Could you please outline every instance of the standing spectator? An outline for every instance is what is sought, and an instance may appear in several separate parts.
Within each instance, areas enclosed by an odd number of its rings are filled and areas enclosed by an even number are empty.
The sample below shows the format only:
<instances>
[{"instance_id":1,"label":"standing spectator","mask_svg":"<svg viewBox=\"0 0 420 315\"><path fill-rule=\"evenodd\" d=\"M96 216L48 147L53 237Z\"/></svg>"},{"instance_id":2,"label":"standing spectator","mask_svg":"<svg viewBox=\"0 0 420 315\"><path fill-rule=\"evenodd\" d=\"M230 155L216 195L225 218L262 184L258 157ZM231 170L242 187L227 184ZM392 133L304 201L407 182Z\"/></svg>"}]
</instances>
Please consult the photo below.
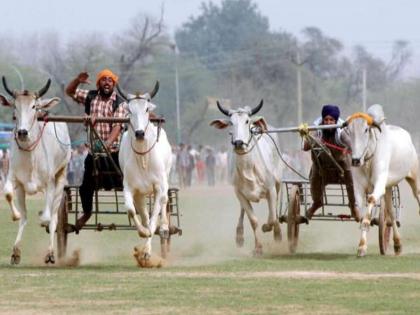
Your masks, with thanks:
<instances>
[{"instance_id":1,"label":"standing spectator","mask_svg":"<svg viewBox=\"0 0 420 315\"><path fill-rule=\"evenodd\" d=\"M206 167L205 163L204 150L203 146L199 144L198 148L198 152L197 152L195 157L196 159L196 166L197 176L197 180L199 184L203 184L204 183Z\"/></svg>"},{"instance_id":2,"label":"standing spectator","mask_svg":"<svg viewBox=\"0 0 420 315\"><path fill-rule=\"evenodd\" d=\"M207 153L205 161L206 165L207 175L208 185L210 186L214 186L215 184L215 175L216 157L213 149L209 147L208 149L207 147Z\"/></svg>"},{"instance_id":3,"label":"standing spectator","mask_svg":"<svg viewBox=\"0 0 420 315\"><path fill-rule=\"evenodd\" d=\"M187 177L188 171L187 171L190 162L188 149L186 145L182 143L180 144L179 153L179 159L178 157L180 179L181 187L183 187L187 186L188 180L187 182Z\"/></svg>"},{"instance_id":4,"label":"standing spectator","mask_svg":"<svg viewBox=\"0 0 420 315\"><path fill-rule=\"evenodd\" d=\"M176 185L177 183L177 178L179 178L178 173L177 175L178 167L178 149L176 145L172 145L172 158L171 156L172 162L172 166L170 170L169 179L169 183L172 185ZM179 181L178 184L179 185L180 185Z\"/></svg>"},{"instance_id":5,"label":"standing spectator","mask_svg":"<svg viewBox=\"0 0 420 315\"><path fill-rule=\"evenodd\" d=\"M228 155L227 150L225 146L222 146L221 151L218 152L216 160L217 169L219 173L219 175L218 180L222 183L227 183L228 173Z\"/></svg>"},{"instance_id":6,"label":"standing spectator","mask_svg":"<svg viewBox=\"0 0 420 315\"><path fill-rule=\"evenodd\" d=\"M186 179L187 183L186 181L187 186L191 186L192 182L192 178L193 172L195 168L195 151L190 144L189 146L188 144L187 151L188 161Z\"/></svg>"}]
</instances>

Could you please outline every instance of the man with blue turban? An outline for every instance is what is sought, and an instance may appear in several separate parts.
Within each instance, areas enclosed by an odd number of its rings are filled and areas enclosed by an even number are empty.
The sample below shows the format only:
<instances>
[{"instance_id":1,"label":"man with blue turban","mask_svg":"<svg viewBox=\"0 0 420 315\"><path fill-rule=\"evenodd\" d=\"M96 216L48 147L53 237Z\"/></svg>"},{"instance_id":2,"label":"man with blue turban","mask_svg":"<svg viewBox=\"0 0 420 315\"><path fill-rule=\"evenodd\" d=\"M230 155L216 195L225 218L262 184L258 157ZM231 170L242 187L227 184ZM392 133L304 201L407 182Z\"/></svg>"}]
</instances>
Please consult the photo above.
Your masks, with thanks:
<instances>
[{"instance_id":1,"label":"man with blue turban","mask_svg":"<svg viewBox=\"0 0 420 315\"><path fill-rule=\"evenodd\" d=\"M361 218L359 209L355 201L353 182L351 171L351 157L349 153L351 146L349 136L339 128L330 129L318 130L315 135L329 150L331 154L330 156L323 150L317 150L316 145L306 138L303 149L306 151L311 150L312 160L313 162L310 174L310 186L313 203L311 207L307 210L306 217L310 220L314 214L323 204L323 193L327 184L338 183L342 183L346 185L347 194L352 217L358 222ZM329 104L322 107L321 116L313 123L317 125L332 125L344 122L340 117L340 110L338 106ZM343 169L344 173L340 176L338 169L336 163ZM330 158L334 158L335 162Z\"/></svg>"}]
</instances>

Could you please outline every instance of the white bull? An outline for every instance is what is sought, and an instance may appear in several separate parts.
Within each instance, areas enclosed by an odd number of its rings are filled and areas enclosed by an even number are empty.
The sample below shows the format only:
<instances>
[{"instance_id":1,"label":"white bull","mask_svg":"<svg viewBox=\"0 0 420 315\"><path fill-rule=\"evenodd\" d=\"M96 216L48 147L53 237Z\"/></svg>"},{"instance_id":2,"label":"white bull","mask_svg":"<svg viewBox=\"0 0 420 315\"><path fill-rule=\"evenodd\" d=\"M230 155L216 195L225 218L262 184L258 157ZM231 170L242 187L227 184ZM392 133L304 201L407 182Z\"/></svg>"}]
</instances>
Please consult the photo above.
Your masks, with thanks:
<instances>
[{"instance_id":1,"label":"white bull","mask_svg":"<svg viewBox=\"0 0 420 315\"><path fill-rule=\"evenodd\" d=\"M151 239L157 228L159 215L161 219L159 233L164 238L169 238L169 229L166 208L168 200L168 179L172 161L172 151L164 130L150 122L149 115L157 107L150 101L157 92L159 86L157 82L154 90L150 93L132 95L132 94L125 95L118 87L121 96L127 100L130 121L128 129L123 135L119 153L119 161L123 176L123 180L125 204L129 215L133 218L139 235L148 239L142 251L146 260L150 259L152 247ZM154 203L151 216L146 208L145 198L152 193L154 194ZM140 214L141 222L139 220L136 213Z\"/></svg>"},{"instance_id":2,"label":"white bull","mask_svg":"<svg viewBox=\"0 0 420 315\"><path fill-rule=\"evenodd\" d=\"M401 251L401 243L395 216L392 210L392 187L404 179L408 182L420 207L420 193L418 189L418 160L416 151L408 132L400 127L386 124L383 110L381 105L376 104L369 107L367 113L355 113L347 119L347 126L345 130L349 135L351 140L353 173L356 200L359 205L365 204L366 193L368 194L367 207L361 226L361 237L358 250L358 256L366 256L367 248L367 233L370 224L372 209L385 194L385 208L392 222L394 241L394 251L397 256Z\"/></svg>"},{"instance_id":3,"label":"white bull","mask_svg":"<svg viewBox=\"0 0 420 315\"><path fill-rule=\"evenodd\" d=\"M220 119L212 121L210 125L215 127L221 129L231 126L231 133L233 149L236 154L236 160L234 170L234 178L233 183L236 195L240 203L241 210L236 232L236 242L239 247L243 246L244 239L243 235L244 231L243 228L244 210L247 215L254 232L255 242L254 255L262 255L262 246L257 228L258 224L257 218L254 213L251 202L258 202L262 199L267 199L269 211L268 216L267 223L261 227L264 232L274 231L274 240L281 241L281 236L280 225L276 211L276 205L279 200L279 196L283 166L276 151L275 145L268 135L264 133L258 136L253 135L252 129L257 127L263 129L268 129L265 120L261 117L251 117L263 107L263 100L259 105L252 109L248 107L242 108L235 110L226 110L217 101L217 106L222 113L229 117L229 119Z\"/></svg>"},{"instance_id":4,"label":"white bull","mask_svg":"<svg viewBox=\"0 0 420 315\"><path fill-rule=\"evenodd\" d=\"M17 237L14 244L11 260L11 264L19 264L21 256L20 244L24 228L27 222L27 212L25 198L26 194L34 194L41 191L45 191L45 207L40 216L41 225L48 226L50 231L55 231L57 224L57 213L61 200L66 179L67 165L71 157L69 132L65 123L54 123L38 122L37 118L39 111L51 108L60 102L59 97L44 100L40 98L48 91L51 80L37 93L25 91L12 91L8 88L5 77L2 77L3 85L8 94L13 97L10 101L4 96L0 94L0 100L3 105L13 107L16 121L14 132L14 138L11 143L10 166L4 189L5 196L11 210L13 220L19 220L19 227ZM55 233L50 233L50 241L47 254L45 258L45 263L54 263L54 241Z\"/></svg>"}]
</instances>

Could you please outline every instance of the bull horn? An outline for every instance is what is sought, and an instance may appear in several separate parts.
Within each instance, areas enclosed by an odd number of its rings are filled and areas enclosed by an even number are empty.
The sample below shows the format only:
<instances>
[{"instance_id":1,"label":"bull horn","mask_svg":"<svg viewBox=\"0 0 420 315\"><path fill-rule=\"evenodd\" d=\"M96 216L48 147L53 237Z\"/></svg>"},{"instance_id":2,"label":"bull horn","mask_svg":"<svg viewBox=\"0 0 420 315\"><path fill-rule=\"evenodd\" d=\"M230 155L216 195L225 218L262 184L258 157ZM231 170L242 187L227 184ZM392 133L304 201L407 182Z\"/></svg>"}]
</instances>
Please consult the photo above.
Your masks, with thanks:
<instances>
[{"instance_id":1,"label":"bull horn","mask_svg":"<svg viewBox=\"0 0 420 315\"><path fill-rule=\"evenodd\" d=\"M149 93L150 97L153 98L157 93L159 89L159 81L156 81L154 88L152 91L152 92Z\"/></svg>"},{"instance_id":2,"label":"bull horn","mask_svg":"<svg viewBox=\"0 0 420 315\"><path fill-rule=\"evenodd\" d=\"M381 132L382 132L381 128L377 122L373 121L372 124L372 126L376 128Z\"/></svg>"},{"instance_id":3,"label":"bull horn","mask_svg":"<svg viewBox=\"0 0 420 315\"><path fill-rule=\"evenodd\" d=\"M15 95L9 88L7 84L5 76L2 76L2 80L4 88L7 93L14 98L15 96Z\"/></svg>"},{"instance_id":4,"label":"bull horn","mask_svg":"<svg viewBox=\"0 0 420 315\"><path fill-rule=\"evenodd\" d=\"M125 101L128 101L128 99L124 92L122 91L122 87L121 89L119 84L117 84L116 87L118 92L123 99L125 99Z\"/></svg>"},{"instance_id":5,"label":"bull horn","mask_svg":"<svg viewBox=\"0 0 420 315\"><path fill-rule=\"evenodd\" d=\"M225 115L228 116L230 116L229 111L223 108L221 104L220 105L219 101L216 101L218 109Z\"/></svg>"},{"instance_id":6,"label":"bull horn","mask_svg":"<svg viewBox=\"0 0 420 315\"><path fill-rule=\"evenodd\" d=\"M51 82L51 79L48 79L48 80L44 87L39 90L37 94L38 97L42 97L48 90L50 86Z\"/></svg>"},{"instance_id":7,"label":"bull horn","mask_svg":"<svg viewBox=\"0 0 420 315\"><path fill-rule=\"evenodd\" d=\"M260 103L256 107L251 110L250 115L251 116L257 113L258 112L259 112L263 105L263 99L261 99Z\"/></svg>"}]
</instances>

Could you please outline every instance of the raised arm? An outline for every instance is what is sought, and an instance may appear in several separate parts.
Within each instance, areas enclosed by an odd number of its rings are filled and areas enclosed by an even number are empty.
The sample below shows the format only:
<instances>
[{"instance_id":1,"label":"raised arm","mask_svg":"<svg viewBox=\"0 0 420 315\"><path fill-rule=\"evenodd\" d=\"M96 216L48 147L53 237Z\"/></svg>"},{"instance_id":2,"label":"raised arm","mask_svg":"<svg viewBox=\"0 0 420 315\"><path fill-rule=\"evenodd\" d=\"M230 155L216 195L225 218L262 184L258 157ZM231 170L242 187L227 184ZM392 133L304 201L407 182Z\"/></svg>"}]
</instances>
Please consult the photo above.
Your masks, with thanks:
<instances>
[{"instance_id":1,"label":"raised arm","mask_svg":"<svg viewBox=\"0 0 420 315\"><path fill-rule=\"evenodd\" d=\"M81 72L78 76L69 83L65 91L67 95L73 98L74 98L76 91L79 85L80 84L84 84L84 83L88 84L91 82L87 79L89 78L89 74L86 72Z\"/></svg>"}]
</instances>

